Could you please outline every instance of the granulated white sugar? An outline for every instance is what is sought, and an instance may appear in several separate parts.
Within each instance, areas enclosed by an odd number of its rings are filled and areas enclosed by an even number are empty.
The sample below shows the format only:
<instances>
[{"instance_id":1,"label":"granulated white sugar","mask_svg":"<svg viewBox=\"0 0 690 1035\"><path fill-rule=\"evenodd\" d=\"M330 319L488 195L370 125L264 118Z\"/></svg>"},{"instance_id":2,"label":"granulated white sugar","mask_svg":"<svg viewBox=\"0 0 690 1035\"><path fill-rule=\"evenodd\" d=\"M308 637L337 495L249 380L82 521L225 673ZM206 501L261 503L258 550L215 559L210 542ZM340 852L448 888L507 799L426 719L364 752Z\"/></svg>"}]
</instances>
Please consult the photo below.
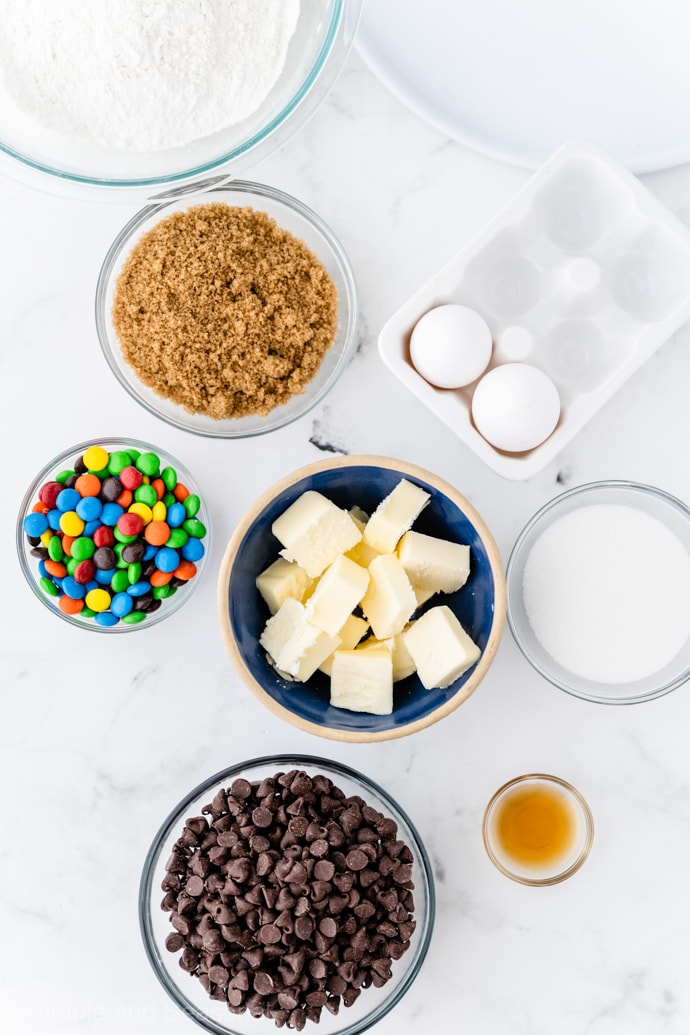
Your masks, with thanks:
<instances>
[{"instance_id":1,"label":"granulated white sugar","mask_svg":"<svg viewBox=\"0 0 690 1035\"><path fill-rule=\"evenodd\" d=\"M297 24L301 0L140 0L0 0L0 69L0 108L10 101L29 118L49 130L121 150L149 151L181 146L236 124L254 113L268 95L284 67L288 46Z\"/></svg>"},{"instance_id":2,"label":"granulated white sugar","mask_svg":"<svg viewBox=\"0 0 690 1035\"><path fill-rule=\"evenodd\" d=\"M583 507L561 517L542 533L528 554L523 577L523 597L526 614L536 638L555 661L573 674L601 683L616 684L632 682L658 672L673 659L690 635L690 554L678 537L655 517L629 506L616 504L596 504Z\"/></svg>"}]
</instances>

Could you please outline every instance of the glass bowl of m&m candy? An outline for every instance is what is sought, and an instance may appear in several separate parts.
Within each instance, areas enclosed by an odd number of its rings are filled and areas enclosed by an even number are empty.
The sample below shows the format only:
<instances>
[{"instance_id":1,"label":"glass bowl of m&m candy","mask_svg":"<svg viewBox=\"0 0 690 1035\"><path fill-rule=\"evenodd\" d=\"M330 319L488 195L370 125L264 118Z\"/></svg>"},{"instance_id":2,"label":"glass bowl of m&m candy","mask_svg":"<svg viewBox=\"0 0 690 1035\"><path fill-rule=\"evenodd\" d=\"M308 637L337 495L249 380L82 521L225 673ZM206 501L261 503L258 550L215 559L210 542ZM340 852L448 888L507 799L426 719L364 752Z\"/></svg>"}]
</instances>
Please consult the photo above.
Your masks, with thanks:
<instances>
[{"instance_id":1,"label":"glass bowl of m&m candy","mask_svg":"<svg viewBox=\"0 0 690 1035\"><path fill-rule=\"evenodd\" d=\"M206 505L191 474L177 459L158 447L130 439L103 438L74 445L49 462L35 478L22 501L17 526L17 545L21 567L32 590L51 611L72 625L96 631L121 633L151 626L177 611L189 597L204 567L210 544L210 529Z\"/></svg>"}]
</instances>

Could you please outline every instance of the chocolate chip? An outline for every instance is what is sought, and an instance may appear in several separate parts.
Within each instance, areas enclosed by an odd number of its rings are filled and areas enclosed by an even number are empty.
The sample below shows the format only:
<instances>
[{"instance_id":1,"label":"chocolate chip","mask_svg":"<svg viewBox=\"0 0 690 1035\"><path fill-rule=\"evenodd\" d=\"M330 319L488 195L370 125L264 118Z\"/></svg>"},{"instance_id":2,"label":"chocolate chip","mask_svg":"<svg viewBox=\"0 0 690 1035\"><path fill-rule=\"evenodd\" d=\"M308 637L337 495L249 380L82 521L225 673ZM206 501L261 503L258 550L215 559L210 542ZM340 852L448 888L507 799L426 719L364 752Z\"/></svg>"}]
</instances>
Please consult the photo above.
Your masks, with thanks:
<instances>
[{"instance_id":1,"label":"chocolate chip","mask_svg":"<svg viewBox=\"0 0 690 1035\"><path fill-rule=\"evenodd\" d=\"M225 1002L229 1013L271 1018L276 1026L302 1030L308 1020L317 1024L324 1008L333 1014L355 1002L363 989L383 986L391 977L392 963L407 951L414 928L412 886L412 853L398 835L398 827L357 795L347 797L327 777L291 770L253 783L238 777L228 789L220 789L198 817L189 817L171 853L162 882L162 909L169 913L172 930L165 943L169 951L180 952L180 966L197 977L208 996Z\"/></svg>"}]
</instances>

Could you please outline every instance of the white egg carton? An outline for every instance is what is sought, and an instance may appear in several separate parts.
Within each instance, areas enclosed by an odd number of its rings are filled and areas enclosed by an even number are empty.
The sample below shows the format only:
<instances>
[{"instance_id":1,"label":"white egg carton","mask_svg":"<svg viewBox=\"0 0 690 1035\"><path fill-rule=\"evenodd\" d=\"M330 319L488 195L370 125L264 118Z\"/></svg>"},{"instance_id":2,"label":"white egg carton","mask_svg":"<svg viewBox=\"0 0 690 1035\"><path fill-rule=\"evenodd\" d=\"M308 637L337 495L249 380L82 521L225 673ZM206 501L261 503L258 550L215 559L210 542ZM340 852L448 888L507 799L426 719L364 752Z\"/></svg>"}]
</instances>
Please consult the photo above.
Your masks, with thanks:
<instances>
[{"instance_id":1,"label":"white egg carton","mask_svg":"<svg viewBox=\"0 0 690 1035\"><path fill-rule=\"evenodd\" d=\"M586 142L572 142L560 147L501 211L387 321L378 338L381 359L400 380L497 473L514 481L528 478L544 467L657 348L690 317L690 232L636 178L597 147ZM462 389L438 389L421 377L410 362L410 332L424 312L443 303L462 304L478 311L492 330L493 350L488 370L507 362L526 362L543 370L554 381L561 399L561 416L553 433L541 445L519 454L495 450L476 430L471 417L472 394L479 380Z\"/></svg>"}]
</instances>

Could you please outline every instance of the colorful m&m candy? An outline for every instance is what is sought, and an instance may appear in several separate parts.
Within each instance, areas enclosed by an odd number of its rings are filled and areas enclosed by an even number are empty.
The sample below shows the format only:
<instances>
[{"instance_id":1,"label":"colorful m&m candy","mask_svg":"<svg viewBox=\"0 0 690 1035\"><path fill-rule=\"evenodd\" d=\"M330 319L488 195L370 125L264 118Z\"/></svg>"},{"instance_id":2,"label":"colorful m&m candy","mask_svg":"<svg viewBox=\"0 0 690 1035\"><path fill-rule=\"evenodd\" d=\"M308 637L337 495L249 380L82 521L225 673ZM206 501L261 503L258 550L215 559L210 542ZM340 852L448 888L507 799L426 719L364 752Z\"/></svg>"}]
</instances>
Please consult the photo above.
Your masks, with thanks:
<instances>
[{"instance_id":1,"label":"colorful m&m candy","mask_svg":"<svg viewBox=\"0 0 690 1035\"><path fill-rule=\"evenodd\" d=\"M105 629L121 624L129 626L141 623L194 578L206 551L207 528L204 522L202 500L179 479L175 468L162 460L156 452L129 447L110 450L98 443L85 449L70 466L42 483L22 525L32 556L38 560L38 586L65 615L86 618Z\"/></svg>"}]
</instances>

